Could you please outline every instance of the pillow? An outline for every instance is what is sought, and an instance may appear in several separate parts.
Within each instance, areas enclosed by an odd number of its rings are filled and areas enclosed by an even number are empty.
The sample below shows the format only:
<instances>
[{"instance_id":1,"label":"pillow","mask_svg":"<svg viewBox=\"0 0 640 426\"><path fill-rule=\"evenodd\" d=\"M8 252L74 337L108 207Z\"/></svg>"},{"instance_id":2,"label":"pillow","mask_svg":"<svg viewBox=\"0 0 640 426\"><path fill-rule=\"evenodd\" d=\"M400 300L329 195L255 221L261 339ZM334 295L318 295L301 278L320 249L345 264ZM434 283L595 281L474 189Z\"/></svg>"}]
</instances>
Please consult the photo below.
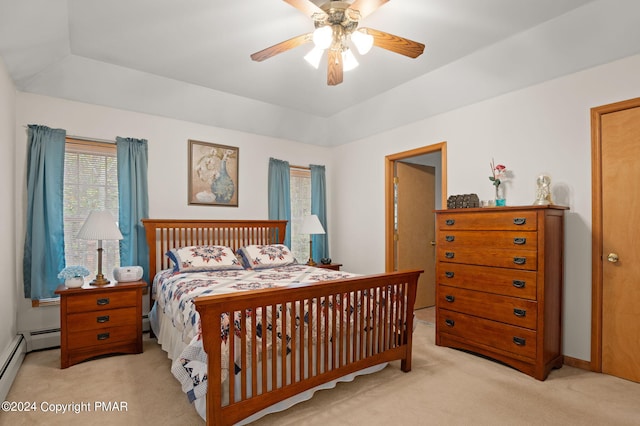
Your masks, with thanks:
<instances>
[{"instance_id":1,"label":"pillow","mask_svg":"<svg viewBox=\"0 0 640 426\"><path fill-rule=\"evenodd\" d=\"M288 247L282 244L276 244L272 245L253 245L245 246L239 249L239 252L246 268L260 269L284 266L297 263L296 260Z\"/></svg>"},{"instance_id":2,"label":"pillow","mask_svg":"<svg viewBox=\"0 0 640 426\"><path fill-rule=\"evenodd\" d=\"M202 246L189 246L176 249L171 249L167 254L173 263L175 272L187 272L212 271L238 269L244 269L241 263L229 247L212 245L206 245Z\"/></svg>"}]
</instances>

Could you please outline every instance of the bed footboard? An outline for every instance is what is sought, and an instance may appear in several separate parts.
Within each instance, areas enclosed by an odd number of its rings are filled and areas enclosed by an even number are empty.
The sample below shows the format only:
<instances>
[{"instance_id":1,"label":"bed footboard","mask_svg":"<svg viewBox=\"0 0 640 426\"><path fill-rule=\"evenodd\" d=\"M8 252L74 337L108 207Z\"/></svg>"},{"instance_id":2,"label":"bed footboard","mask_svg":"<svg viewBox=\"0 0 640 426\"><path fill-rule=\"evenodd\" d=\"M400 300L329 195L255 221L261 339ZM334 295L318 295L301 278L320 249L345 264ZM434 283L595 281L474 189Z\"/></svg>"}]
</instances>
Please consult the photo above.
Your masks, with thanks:
<instances>
[{"instance_id":1,"label":"bed footboard","mask_svg":"<svg viewBox=\"0 0 640 426\"><path fill-rule=\"evenodd\" d=\"M246 292L197 298L195 303L201 319L203 345L208 357L207 425L233 424L275 403L312 388L365 368L394 360L401 360L401 370L407 372L411 370L413 311L419 274L423 271L407 271ZM223 387L225 372L237 372L236 380L227 380Z\"/></svg>"}]
</instances>

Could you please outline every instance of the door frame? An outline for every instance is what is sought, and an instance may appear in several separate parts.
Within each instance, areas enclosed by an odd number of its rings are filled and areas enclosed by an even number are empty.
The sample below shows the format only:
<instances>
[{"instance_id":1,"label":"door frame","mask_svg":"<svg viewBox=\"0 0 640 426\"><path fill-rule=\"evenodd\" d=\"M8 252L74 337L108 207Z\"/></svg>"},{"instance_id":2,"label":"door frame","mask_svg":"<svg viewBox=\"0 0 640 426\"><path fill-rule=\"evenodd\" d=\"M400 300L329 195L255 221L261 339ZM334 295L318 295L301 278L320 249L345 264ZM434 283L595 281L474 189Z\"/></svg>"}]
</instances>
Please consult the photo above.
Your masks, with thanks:
<instances>
[{"instance_id":1,"label":"door frame","mask_svg":"<svg viewBox=\"0 0 640 426\"><path fill-rule=\"evenodd\" d=\"M591 341L591 357L590 366L592 371L602 372L602 335L603 295L603 244L602 191L603 182L602 177L602 147L601 120L603 115L628 109L640 107L640 97L628 100L591 108L591 119L592 193L592 296Z\"/></svg>"},{"instance_id":2,"label":"door frame","mask_svg":"<svg viewBox=\"0 0 640 426\"><path fill-rule=\"evenodd\" d=\"M441 156L440 172L441 180L441 206L446 206L447 192L447 151L446 142L442 142L414 149L385 156L385 272L392 272L394 267L394 178L395 162L422 155L440 152Z\"/></svg>"}]
</instances>

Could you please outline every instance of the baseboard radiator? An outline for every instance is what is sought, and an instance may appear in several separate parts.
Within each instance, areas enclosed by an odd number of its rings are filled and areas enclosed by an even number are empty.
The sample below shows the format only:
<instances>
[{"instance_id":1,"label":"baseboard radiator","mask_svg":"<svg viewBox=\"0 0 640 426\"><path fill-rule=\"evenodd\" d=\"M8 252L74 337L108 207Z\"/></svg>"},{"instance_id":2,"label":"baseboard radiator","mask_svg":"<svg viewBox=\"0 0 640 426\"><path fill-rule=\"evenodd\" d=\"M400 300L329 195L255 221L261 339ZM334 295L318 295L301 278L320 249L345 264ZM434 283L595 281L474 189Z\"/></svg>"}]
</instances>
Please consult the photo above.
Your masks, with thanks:
<instances>
[{"instance_id":1,"label":"baseboard radiator","mask_svg":"<svg viewBox=\"0 0 640 426\"><path fill-rule=\"evenodd\" d=\"M15 336L11 343L2 355L0 359L0 364L2 367L0 371L0 400L4 401L18 372L27 351L26 339L20 334Z\"/></svg>"}]
</instances>

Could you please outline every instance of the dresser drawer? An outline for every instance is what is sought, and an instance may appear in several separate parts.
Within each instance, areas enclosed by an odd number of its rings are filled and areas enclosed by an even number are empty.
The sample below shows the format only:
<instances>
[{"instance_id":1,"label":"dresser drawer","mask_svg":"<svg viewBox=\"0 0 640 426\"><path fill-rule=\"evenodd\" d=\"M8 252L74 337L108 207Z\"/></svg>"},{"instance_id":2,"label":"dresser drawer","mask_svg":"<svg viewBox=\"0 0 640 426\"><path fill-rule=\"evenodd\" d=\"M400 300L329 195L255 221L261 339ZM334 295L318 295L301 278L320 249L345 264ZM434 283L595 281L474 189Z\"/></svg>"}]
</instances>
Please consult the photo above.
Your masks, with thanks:
<instances>
[{"instance_id":1,"label":"dresser drawer","mask_svg":"<svg viewBox=\"0 0 640 426\"><path fill-rule=\"evenodd\" d=\"M486 319L479 318L443 309L438 309L437 317L439 332L453 335L480 346L493 350L499 350L527 358L532 359L536 358L536 332L531 330Z\"/></svg>"},{"instance_id":2,"label":"dresser drawer","mask_svg":"<svg viewBox=\"0 0 640 426\"><path fill-rule=\"evenodd\" d=\"M536 215L536 211L520 211L508 212L506 211L496 212L487 211L481 214L473 213L443 213L436 216L436 228L442 231L451 230L473 230L477 231L488 230L508 230L537 231Z\"/></svg>"},{"instance_id":3,"label":"dresser drawer","mask_svg":"<svg viewBox=\"0 0 640 426\"><path fill-rule=\"evenodd\" d=\"M122 326L124 325L135 326L138 320L136 307L124 308L68 314L68 331L73 332L87 330L93 330L108 327Z\"/></svg>"},{"instance_id":4,"label":"dresser drawer","mask_svg":"<svg viewBox=\"0 0 640 426\"><path fill-rule=\"evenodd\" d=\"M67 313L87 312L97 309L104 310L125 307L135 307L137 304L138 291L134 289L130 290L103 292L89 292L86 294L75 295L67 299Z\"/></svg>"},{"instance_id":5,"label":"dresser drawer","mask_svg":"<svg viewBox=\"0 0 640 426\"><path fill-rule=\"evenodd\" d=\"M445 309L485 318L505 323L535 330L537 322L537 303L530 300L498 295L446 286L440 284L437 288L437 305Z\"/></svg>"},{"instance_id":6,"label":"dresser drawer","mask_svg":"<svg viewBox=\"0 0 640 426\"><path fill-rule=\"evenodd\" d=\"M492 248L526 250L537 251L537 232L533 231L485 231L481 232L473 231L445 230L437 233L436 244L439 248L448 249L465 247L466 248L476 248L480 251Z\"/></svg>"},{"instance_id":7,"label":"dresser drawer","mask_svg":"<svg viewBox=\"0 0 640 426\"><path fill-rule=\"evenodd\" d=\"M537 290L536 285L537 273L532 271L496 268L458 264L445 262L438 262L436 269L436 281L437 285L446 285L498 294L533 300L537 298Z\"/></svg>"},{"instance_id":8,"label":"dresser drawer","mask_svg":"<svg viewBox=\"0 0 640 426\"><path fill-rule=\"evenodd\" d=\"M139 338L136 326L120 326L118 327L106 327L101 329L80 331L76 332L69 332L67 342L68 350L90 347L108 346L120 342L135 342Z\"/></svg>"},{"instance_id":9,"label":"dresser drawer","mask_svg":"<svg viewBox=\"0 0 640 426\"><path fill-rule=\"evenodd\" d=\"M464 264L489 266L494 267L520 269L534 271L537 269L537 252L528 250L502 249L495 249L489 248L481 250L477 248L448 248L437 247L437 258L442 262L460 263Z\"/></svg>"}]
</instances>

